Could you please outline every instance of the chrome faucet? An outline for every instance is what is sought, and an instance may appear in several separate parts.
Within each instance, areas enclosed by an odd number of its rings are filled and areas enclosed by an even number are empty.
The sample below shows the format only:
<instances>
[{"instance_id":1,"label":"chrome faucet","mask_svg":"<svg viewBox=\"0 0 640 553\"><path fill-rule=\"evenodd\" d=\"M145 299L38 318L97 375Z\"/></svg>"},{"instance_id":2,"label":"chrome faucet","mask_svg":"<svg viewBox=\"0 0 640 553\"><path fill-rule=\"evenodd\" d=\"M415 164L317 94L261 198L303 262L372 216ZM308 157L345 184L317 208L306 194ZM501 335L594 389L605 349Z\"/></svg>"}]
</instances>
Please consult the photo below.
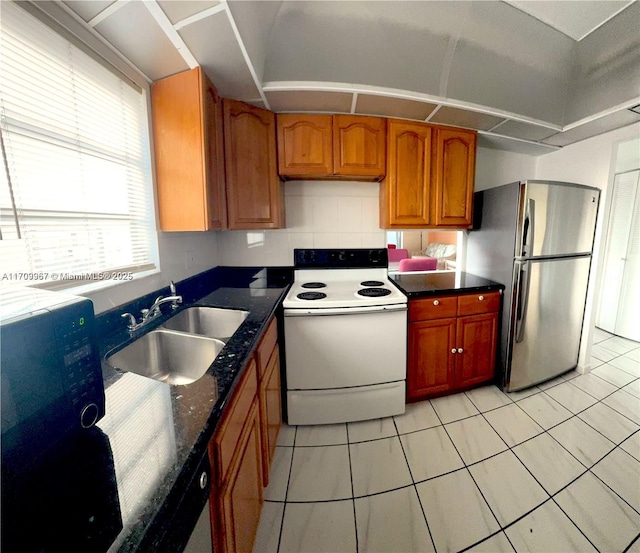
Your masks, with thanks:
<instances>
[{"instance_id":1,"label":"chrome faucet","mask_svg":"<svg viewBox=\"0 0 640 553\"><path fill-rule=\"evenodd\" d=\"M176 288L174 282L170 280L170 291L171 295L166 297L160 296L156 299L150 308L141 310L142 317L139 322L133 314L126 312L121 315L122 318L127 318L129 322L127 329L131 332L135 331L141 328L161 314L160 306L171 301L171 308L176 309L183 300L182 296L176 294Z\"/></svg>"}]
</instances>

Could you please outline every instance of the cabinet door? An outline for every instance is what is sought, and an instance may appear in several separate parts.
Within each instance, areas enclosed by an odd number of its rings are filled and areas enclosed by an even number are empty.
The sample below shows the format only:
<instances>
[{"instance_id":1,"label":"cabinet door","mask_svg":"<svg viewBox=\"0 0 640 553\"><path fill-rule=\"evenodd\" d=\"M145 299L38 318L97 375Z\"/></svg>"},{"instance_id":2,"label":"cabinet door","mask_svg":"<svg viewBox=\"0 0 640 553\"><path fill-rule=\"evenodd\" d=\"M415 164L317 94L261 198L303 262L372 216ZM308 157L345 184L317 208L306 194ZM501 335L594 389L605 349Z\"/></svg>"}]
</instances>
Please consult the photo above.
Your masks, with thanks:
<instances>
[{"instance_id":1,"label":"cabinet door","mask_svg":"<svg viewBox=\"0 0 640 553\"><path fill-rule=\"evenodd\" d=\"M212 230L218 230L226 228L227 224L226 195L224 161L224 144L222 99L209 79L202 72L203 80L203 98L205 138L204 142L206 177L207 218L208 222L207 229Z\"/></svg>"},{"instance_id":2,"label":"cabinet door","mask_svg":"<svg viewBox=\"0 0 640 553\"><path fill-rule=\"evenodd\" d=\"M334 115L333 120L333 171L335 175L370 177L374 180L379 180L384 177L386 168L386 119L381 118L344 115Z\"/></svg>"},{"instance_id":3,"label":"cabinet door","mask_svg":"<svg viewBox=\"0 0 640 553\"><path fill-rule=\"evenodd\" d=\"M451 353L455 345L456 319L451 318L411 323L409 325L409 356L407 378L408 397L410 400L432 395L440 394L450 391L454 384L454 368L455 354Z\"/></svg>"},{"instance_id":4,"label":"cabinet door","mask_svg":"<svg viewBox=\"0 0 640 553\"><path fill-rule=\"evenodd\" d=\"M456 346L458 353L456 354L455 381L456 388L464 388L484 382L488 382L494 379L497 340L498 312L462 317L458 318L457 323Z\"/></svg>"},{"instance_id":5,"label":"cabinet door","mask_svg":"<svg viewBox=\"0 0 640 553\"><path fill-rule=\"evenodd\" d=\"M435 183L434 222L436 226L470 227L472 220L472 206L475 172L476 133L457 129L436 128L435 137Z\"/></svg>"},{"instance_id":6,"label":"cabinet door","mask_svg":"<svg viewBox=\"0 0 640 553\"><path fill-rule=\"evenodd\" d=\"M228 227L233 230L244 229L266 229L281 228L284 224L284 211L282 187L277 173L275 131L275 118L272 112L241 102L224 98L223 102L224 112L225 162L228 204Z\"/></svg>"},{"instance_id":7,"label":"cabinet door","mask_svg":"<svg viewBox=\"0 0 640 553\"><path fill-rule=\"evenodd\" d=\"M214 539L216 550L226 553L251 553L253 546L260 516L262 500L262 473L260 431L257 402L254 401L246 419L245 431L238 445L238 452L231 470L230 476L219 497L216 497L220 511L221 531L217 533Z\"/></svg>"},{"instance_id":8,"label":"cabinet door","mask_svg":"<svg viewBox=\"0 0 640 553\"><path fill-rule=\"evenodd\" d=\"M192 231L224 228L225 197L224 192L224 162L222 142L222 122L219 97L213 85L199 67L163 79L152 84L151 95L156 174L160 228L164 231Z\"/></svg>"},{"instance_id":9,"label":"cabinet door","mask_svg":"<svg viewBox=\"0 0 640 553\"><path fill-rule=\"evenodd\" d=\"M417 123L407 123L391 119L388 123L388 169L386 178L381 184L381 226L385 228L400 228L423 227L430 225L430 206L431 142L432 130L430 126Z\"/></svg>"},{"instance_id":10,"label":"cabinet door","mask_svg":"<svg viewBox=\"0 0 640 553\"><path fill-rule=\"evenodd\" d=\"M315 115L281 114L277 117L278 147L278 171L281 176L291 178L310 176L316 177L321 176L329 177L333 172L332 153L332 115Z\"/></svg>"},{"instance_id":11,"label":"cabinet door","mask_svg":"<svg viewBox=\"0 0 640 553\"><path fill-rule=\"evenodd\" d=\"M281 401L280 378L280 363L278 345L274 349L265 372L265 375L260 387L262 448L263 466L263 474L264 486L268 485L270 467L275 451L277 438L281 424Z\"/></svg>"}]
</instances>

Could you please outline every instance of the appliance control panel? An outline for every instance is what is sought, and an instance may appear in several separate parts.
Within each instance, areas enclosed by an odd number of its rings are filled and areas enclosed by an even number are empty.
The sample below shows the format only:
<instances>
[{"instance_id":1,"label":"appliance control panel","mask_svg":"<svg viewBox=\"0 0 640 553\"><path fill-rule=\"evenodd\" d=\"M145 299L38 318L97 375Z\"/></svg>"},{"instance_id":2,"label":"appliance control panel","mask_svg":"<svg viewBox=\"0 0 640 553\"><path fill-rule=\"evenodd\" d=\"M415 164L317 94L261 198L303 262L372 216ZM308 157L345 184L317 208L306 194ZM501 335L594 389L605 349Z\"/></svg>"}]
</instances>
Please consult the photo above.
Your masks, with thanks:
<instances>
[{"instance_id":1,"label":"appliance control panel","mask_svg":"<svg viewBox=\"0 0 640 553\"><path fill-rule=\"evenodd\" d=\"M93 322L94 318L92 304L88 301L80 301L62 311L56 319L55 326L56 337L58 342L58 349L62 357L62 365L61 370L64 375L63 381L71 399L76 416L83 428L88 428L94 425L104 414L104 392L101 366L98 349L93 340Z\"/></svg>"},{"instance_id":2,"label":"appliance control panel","mask_svg":"<svg viewBox=\"0 0 640 553\"><path fill-rule=\"evenodd\" d=\"M386 248L377 248L373 249L294 249L294 268L300 268L386 268L388 265L388 254Z\"/></svg>"}]
</instances>

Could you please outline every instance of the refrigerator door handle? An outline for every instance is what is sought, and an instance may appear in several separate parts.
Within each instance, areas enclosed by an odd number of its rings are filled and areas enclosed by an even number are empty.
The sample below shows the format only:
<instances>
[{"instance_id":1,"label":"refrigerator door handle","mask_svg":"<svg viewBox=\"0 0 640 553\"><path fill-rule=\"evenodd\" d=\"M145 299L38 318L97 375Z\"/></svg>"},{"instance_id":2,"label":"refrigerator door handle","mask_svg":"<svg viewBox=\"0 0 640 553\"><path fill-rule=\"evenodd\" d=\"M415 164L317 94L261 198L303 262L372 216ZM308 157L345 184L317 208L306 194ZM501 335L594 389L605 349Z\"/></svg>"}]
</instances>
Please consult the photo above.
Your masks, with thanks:
<instances>
[{"instance_id":1,"label":"refrigerator door handle","mask_svg":"<svg viewBox=\"0 0 640 553\"><path fill-rule=\"evenodd\" d=\"M524 257L530 257L534 255L533 251L535 231L535 200L528 198L523 229L521 255Z\"/></svg>"},{"instance_id":2,"label":"refrigerator door handle","mask_svg":"<svg viewBox=\"0 0 640 553\"><path fill-rule=\"evenodd\" d=\"M528 306L531 275L530 266L530 261L518 262L518 294L516 306L516 343L520 343L524 340L524 336Z\"/></svg>"}]
</instances>

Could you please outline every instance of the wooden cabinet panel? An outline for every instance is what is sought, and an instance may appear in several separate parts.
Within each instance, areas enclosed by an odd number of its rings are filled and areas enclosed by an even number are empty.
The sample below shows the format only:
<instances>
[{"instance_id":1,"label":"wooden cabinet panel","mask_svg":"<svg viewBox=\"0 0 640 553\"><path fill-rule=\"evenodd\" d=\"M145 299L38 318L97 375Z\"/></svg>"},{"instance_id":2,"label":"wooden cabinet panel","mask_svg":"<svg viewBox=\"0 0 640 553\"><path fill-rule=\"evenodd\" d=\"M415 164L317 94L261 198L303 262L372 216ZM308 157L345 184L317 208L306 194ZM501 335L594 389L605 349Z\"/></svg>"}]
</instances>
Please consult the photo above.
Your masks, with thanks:
<instances>
[{"instance_id":1,"label":"wooden cabinet panel","mask_svg":"<svg viewBox=\"0 0 640 553\"><path fill-rule=\"evenodd\" d=\"M454 384L454 363L455 357L451 353L451 349L455 347L456 320L451 318L409 324L409 360L407 380L408 388L408 398L413 399L429 395L445 393L451 390Z\"/></svg>"},{"instance_id":2,"label":"wooden cabinet panel","mask_svg":"<svg viewBox=\"0 0 640 553\"><path fill-rule=\"evenodd\" d=\"M160 228L164 231L196 231L221 229L226 227L226 212L222 115L222 101L213 85L200 67L162 79L152 84L151 95L156 174Z\"/></svg>"},{"instance_id":3,"label":"wooden cabinet panel","mask_svg":"<svg viewBox=\"0 0 640 553\"><path fill-rule=\"evenodd\" d=\"M224 99L225 168L226 172L228 213L228 229L265 229L282 228L284 224L284 211L282 186L277 174L275 131L275 117L272 112L239 101Z\"/></svg>"},{"instance_id":4,"label":"wooden cabinet panel","mask_svg":"<svg viewBox=\"0 0 640 553\"><path fill-rule=\"evenodd\" d=\"M334 115L333 120L333 171L334 175L347 176L372 177L375 181L384 177L386 166L386 119L374 117L367 117L347 115Z\"/></svg>"},{"instance_id":5,"label":"wooden cabinet panel","mask_svg":"<svg viewBox=\"0 0 640 553\"><path fill-rule=\"evenodd\" d=\"M500 305L500 292L487 292L477 294L465 295L458 298L457 316L471 315L483 313L498 312Z\"/></svg>"},{"instance_id":6,"label":"wooden cabinet panel","mask_svg":"<svg viewBox=\"0 0 640 553\"><path fill-rule=\"evenodd\" d=\"M291 178L303 178L307 176L329 176L333 174L332 127L332 115L325 115L278 114L277 118L278 148L278 165L279 175Z\"/></svg>"},{"instance_id":7,"label":"wooden cabinet panel","mask_svg":"<svg viewBox=\"0 0 640 553\"><path fill-rule=\"evenodd\" d=\"M435 205L434 223L439 226L469 227L472 222L472 207L475 171L476 133L457 129L437 128L435 138L436 147L435 166Z\"/></svg>"},{"instance_id":8,"label":"wooden cabinet panel","mask_svg":"<svg viewBox=\"0 0 640 553\"><path fill-rule=\"evenodd\" d=\"M431 152L432 128L427 125L416 123L408 123L397 120L388 120L388 160L387 175L380 188L381 213L381 227L386 228L399 228L426 227L431 224L430 212Z\"/></svg>"},{"instance_id":9,"label":"wooden cabinet panel","mask_svg":"<svg viewBox=\"0 0 640 553\"><path fill-rule=\"evenodd\" d=\"M255 361L251 359L239 384L228 409L225 413L212 442L214 472L216 481L220 484L225 480L245 424L246 414L257 396L258 388L256 365Z\"/></svg>"},{"instance_id":10,"label":"wooden cabinet panel","mask_svg":"<svg viewBox=\"0 0 640 553\"><path fill-rule=\"evenodd\" d=\"M277 343L277 322L275 318L272 318L265 331L257 350L257 359L259 378L261 380L263 379L266 371L269 360Z\"/></svg>"},{"instance_id":11,"label":"wooden cabinet panel","mask_svg":"<svg viewBox=\"0 0 640 553\"><path fill-rule=\"evenodd\" d=\"M268 486L271 462L275 453L277 438L282 421L281 408L280 365L279 352L277 346L273 350L265 375L260 387L261 428L262 440L263 475L264 484Z\"/></svg>"},{"instance_id":12,"label":"wooden cabinet panel","mask_svg":"<svg viewBox=\"0 0 640 553\"><path fill-rule=\"evenodd\" d=\"M499 313L501 300L499 292L480 293L409 300L409 344L407 381L408 399L412 400L441 395L491 381L494 377Z\"/></svg>"},{"instance_id":13,"label":"wooden cabinet panel","mask_svg":"<svg viewBox=\"0 0 640 553\"><path fill-rule=\"evenodd\" d=\"M497 313L488 313L479 315L460 317L457 322L456 337L456 344L459 349L456 355L455 384L456 388L464 388L484 382L490 381L494 376L496 343L497 339L498 317Z\"/></svg>"},{"instance_id":14,"label":"wooden cabinet panel","mask_svg":"<svg viewBox=\"0 0 640 553\"><path fill-rule=\"evenodd\" d=\"M416 321L449 317L455 317L457 313L458 299L456 296L444 296L442 297L434 297L412 300L409 303L409 321Z\"/></svg>"},{"instance_id":15,"label":"wooden cabinet panel","mask_svg":"<svg viewBox=\"0 0 640 553\"><path fill-rule=\"evenodd\" d=\"M214 540L216 551L227 553L251 553L252 551L259 521L263 497L262 490L263 486L262 479L260 430L257 401L254 401L246 415L245 431L237 447L237 455L228 480L217 499L219 508L218 523L215 534Z\"/></svg>"}]
</instances>

